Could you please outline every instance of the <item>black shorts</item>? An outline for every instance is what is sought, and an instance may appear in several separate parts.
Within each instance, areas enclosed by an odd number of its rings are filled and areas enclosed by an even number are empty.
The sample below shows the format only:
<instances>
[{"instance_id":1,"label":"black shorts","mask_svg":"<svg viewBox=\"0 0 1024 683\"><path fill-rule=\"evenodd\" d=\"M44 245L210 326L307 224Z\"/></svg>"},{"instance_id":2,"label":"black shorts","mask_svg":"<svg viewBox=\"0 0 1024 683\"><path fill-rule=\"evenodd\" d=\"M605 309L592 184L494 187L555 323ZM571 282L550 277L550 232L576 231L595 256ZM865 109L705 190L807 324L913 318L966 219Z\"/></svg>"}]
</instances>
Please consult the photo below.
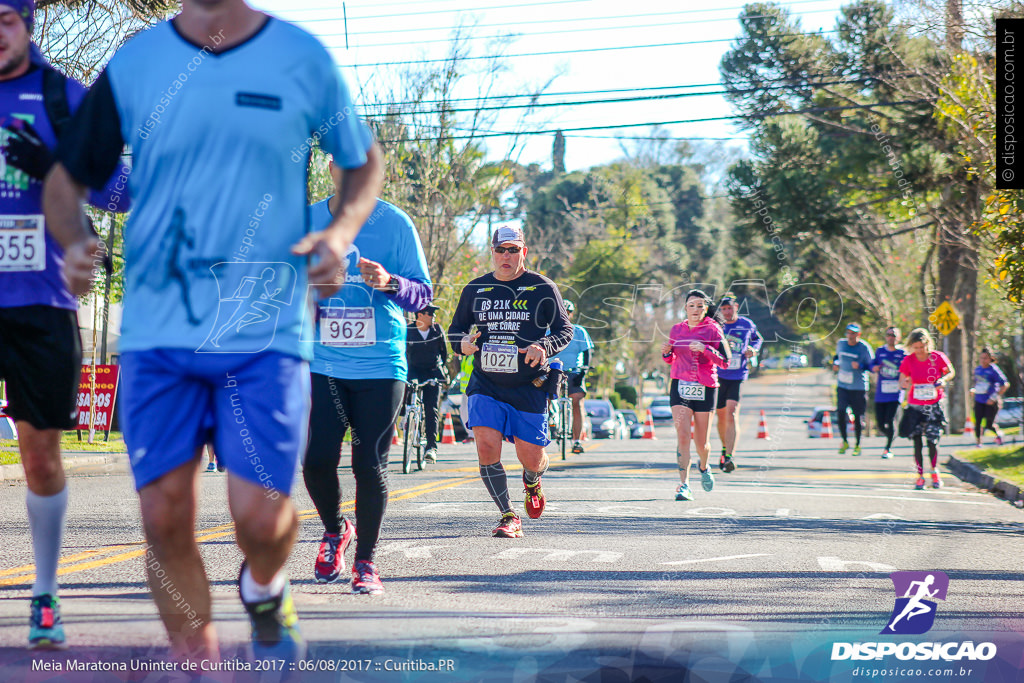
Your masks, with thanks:
<instances>
[{"instance_id":1,"label":"black shorts","mask_svg":"<svg viewBox=\"0 0 1024 683\"><path fill-rule=\"evenodd\" d=\"M567 395L570 396L582 394L583 396L587 395L585 380L585 372L575 372L567 373Z\"/></svg>"},{"instance_id":2,"label":"black shorts","mask_svg":"<svg viewBox=\"0 0 1024 683\"><path fill-rule=\"evenodd\" d=\"M740 402L740 387L743 381L739 379L725 379L719 378L719 385L717 395L717 402L716 407L719 409L725 408L728 400Z\"/></svg>"},{"instance_id":3,"label":"black shorts","mask_svg":"<svg viewBox=\"0 0 1024 683\"><path fill-rule=\"evenodd\" d=\"M9 404L5 412L18 421L25 421L37 429L73 429L77 423L77 398L81 375L82 352L76 312L47 306L37 305L0 309L0 379L5 380Z\"/></svg>"},{"instance_id":4,"label":"black shorts","mask_svg":"<svg viewBox=\"0 0 1024 683\"><path fill-rule=\"evenodd\" d=\"M837 410L840 417L845 420L846 407L849 407L855 417L859 418L864 416L866 412L866 390L854 390L837 387Z\"/></svg>"},{"instance_id":5,"label":"black shorts","mask_svg":"<svg viewBox=\"0 0 1024 683\"><path fill-rule=\"evenodd\" d=\"M699 401L695 400L682 398L679 393L679 380L673 379L670 385L670 406L674 406L678 405L690 408L694 412L711 412L715 409L716 403L716 396L717 390L713 387L704 387L704 399Z\"/></svg>"}]
</instances>

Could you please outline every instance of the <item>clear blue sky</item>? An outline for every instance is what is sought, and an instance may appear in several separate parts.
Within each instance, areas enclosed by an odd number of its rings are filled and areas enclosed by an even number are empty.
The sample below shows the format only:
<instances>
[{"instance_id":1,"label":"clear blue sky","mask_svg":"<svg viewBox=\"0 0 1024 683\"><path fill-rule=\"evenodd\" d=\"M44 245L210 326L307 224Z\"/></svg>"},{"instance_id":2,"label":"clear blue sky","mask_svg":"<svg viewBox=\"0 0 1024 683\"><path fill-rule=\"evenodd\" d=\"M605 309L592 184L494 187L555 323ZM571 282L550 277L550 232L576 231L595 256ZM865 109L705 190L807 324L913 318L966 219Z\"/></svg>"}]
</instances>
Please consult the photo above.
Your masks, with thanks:
<instances>
[{"instance_id":1,"label":"clear blue sky","mask_svg":"<svg viewBox=\"0 0 1024 683\"><path fill-rule=\"evenodd\" d=\"M330 49L358 101L387 100L389 88L405 65L377 65L383 62L405 62L445 57L454 27L466 26L471 56L495 54L489 38L512 35L504 54L566 52L563 54L507 57L508 72L492 87L490 94L517 94L555 78L546 91L556 93L675 87L661 93L720 90L719 61L739 32L737 17L743 4L734 0L687 2L652 0L628 3L605 0L430 0L327 2L323 0L252 0L252 5L307 28ZM711 94L670 99L547 107L529 119L544 129L621 125L725 116L733 114L722 95ZM622 157L621 142L613 137L649 135L651 128L635 127L567 133L567 169L586 168ZM783 3L801 20L803 31L832 30L841 4L838 0L788 0ZM737 138L743 134L729 121L665 125L672 137ZM513 156L523 163L536 162L549 167L552 135L528 137ZM549 96L546 100L560 102L651 95L654 91ZM513 128L521 109L500 113L489 129L503 132ZM488 156L494 160L508 154L509 138L488 138ZM473 74L463 82L458 97L475 97L481 93L480 79ZM607 48L668 43L675 45L621 50ZM466 66L479 69L485 60L471 60ZM727 144L745 146L741 138Z\"/></svg>"}]
</instances>

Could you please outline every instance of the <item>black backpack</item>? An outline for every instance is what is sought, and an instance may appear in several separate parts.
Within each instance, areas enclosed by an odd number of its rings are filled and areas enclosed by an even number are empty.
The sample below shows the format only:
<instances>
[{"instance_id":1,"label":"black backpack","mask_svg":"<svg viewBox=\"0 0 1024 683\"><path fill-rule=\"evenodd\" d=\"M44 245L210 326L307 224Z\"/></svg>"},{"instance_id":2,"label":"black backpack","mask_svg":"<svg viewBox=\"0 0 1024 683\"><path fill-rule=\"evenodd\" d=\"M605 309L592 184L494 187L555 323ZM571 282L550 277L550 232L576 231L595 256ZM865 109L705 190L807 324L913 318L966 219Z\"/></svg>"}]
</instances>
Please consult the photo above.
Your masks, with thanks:
<instances>
[{"instance_id":1,"label":"black backpack","mask_svg":"<svg viewBox=\"0 0 1024 683\"><path fill-rule=\"evenodd\" d=\"M62 132L71 119L70 107L67 95L67 77L52 67L44 66L42 70L42 91L44 106L51 125L58 140L62 137Z\"/></svg>"}]
</instances>

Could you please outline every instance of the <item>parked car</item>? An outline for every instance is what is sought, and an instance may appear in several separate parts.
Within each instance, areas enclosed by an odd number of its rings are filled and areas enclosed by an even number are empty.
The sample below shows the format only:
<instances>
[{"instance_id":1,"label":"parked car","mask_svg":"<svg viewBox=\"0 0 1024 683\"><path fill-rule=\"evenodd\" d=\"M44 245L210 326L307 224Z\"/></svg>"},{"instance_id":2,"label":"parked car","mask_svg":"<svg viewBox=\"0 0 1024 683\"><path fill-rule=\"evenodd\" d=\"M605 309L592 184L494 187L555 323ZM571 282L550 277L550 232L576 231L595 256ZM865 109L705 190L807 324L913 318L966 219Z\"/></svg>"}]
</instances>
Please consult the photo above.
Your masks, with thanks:
<instances>
[{"instance_id":1,"label":"parked car","mask_svg":"<svg viewBox=\"0 0 1024 683\"><path fill-rule=\"evenodd\" d=\"M996 416L996 424L1000 427L1012 427L1020 424L1022 410L1024 410L1023 400L1020 396L1019 397L1005 398L1002 406Z\"/></svg>"},{"instance_id":2,"label":"parked car","mask_svg":"<svg viewBox=\"0 0 1024 683\"><path fill-rule=\"evenodd\" d=\"M651 417L654 422L669 422L673 420L669 397L665 396L660 396L653 399L649 406Z\"/></svg>"},{"instance_id":3,"label":"parked car","mask_svg":"<svg viewBox=\"0 0 1024 683\"><path fill-rule=\"evenodd\" d=\"M832 428L833 437L838 437L838 431L837 424L838 416L838 412L836 408L822 407L817 407L812 415L811 419L806 420L809 438L820 438L821 434L821 424L824 418L825 411L829 411Z\"/></svg>"},{"instance_id":4,"label":"parked car","mask_svg":"<svg viewBox=\"0 0 1024 683\"><path fill-rule=\"evenodd\" d=\"M787 369L808 367L808 357L804 354L794 354L796 353L788 355L782 365Z\"/></svg>"},{"instance_id":5,"label":"parked car","mask_svg":"<svg viewBox=\"0 0 1024 683\"><path fill-rule=\"evenodd\" d=\"M762 360L761 363L761 367L764 369L778 369L781 365L782 362L780 358L774 357L770 357Z\"/></svg>"},{"instance_id":6,"label":"parked car","mask_svg":"<svg viewBox=\"0 0 1024 683\"><path fill-rule=\"evenodd\" d=\"M624 421L616 412L610 401L603 399L584 399L584 406L585 413L591 424L593 438L624 438L627 431Z\"/></svg>"},{"instance_id":7,"label":"parked car","mask_svg":"<svg viewBox=\"0 0 1024 683\"><path fill-rule=\"evenodd\" d=\"M5 400L0 400L0 439L17 439L18 435L14 420L6 414L4 410L8 404Z\"/></svg>"},{"instance_id":8,"label":"parked car","mask_svg":"<svg viewBox=\"0 0 1024 683\"><path fill-rule=\"evenodd\" d=\"M629 438L634 439L642 438L644 425L634 410L629 409L618 410L624 421L629 432Z\"/></svg>"}]
</instances>

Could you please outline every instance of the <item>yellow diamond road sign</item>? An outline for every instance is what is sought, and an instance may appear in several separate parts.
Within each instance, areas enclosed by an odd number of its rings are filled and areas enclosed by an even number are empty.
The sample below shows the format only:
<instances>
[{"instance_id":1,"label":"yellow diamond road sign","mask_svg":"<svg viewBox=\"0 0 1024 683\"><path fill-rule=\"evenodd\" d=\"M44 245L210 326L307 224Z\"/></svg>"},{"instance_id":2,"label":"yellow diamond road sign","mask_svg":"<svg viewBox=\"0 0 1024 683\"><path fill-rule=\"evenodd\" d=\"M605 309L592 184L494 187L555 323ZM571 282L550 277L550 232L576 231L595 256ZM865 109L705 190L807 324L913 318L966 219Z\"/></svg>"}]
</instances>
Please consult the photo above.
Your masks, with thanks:
<instances>
[{"instance_id":1,"label":"yellow diamond road sign","mask_svg":"<svg viewBox=\"0 0 1024 683\"><path fill-rule=\"evenodd\" d=\"M948 301L944 301L929 317L929 321L933 323L943 335L949 335L956 329L960 322L960 317L952 306Z\"/></svg>"}]
</instances>

